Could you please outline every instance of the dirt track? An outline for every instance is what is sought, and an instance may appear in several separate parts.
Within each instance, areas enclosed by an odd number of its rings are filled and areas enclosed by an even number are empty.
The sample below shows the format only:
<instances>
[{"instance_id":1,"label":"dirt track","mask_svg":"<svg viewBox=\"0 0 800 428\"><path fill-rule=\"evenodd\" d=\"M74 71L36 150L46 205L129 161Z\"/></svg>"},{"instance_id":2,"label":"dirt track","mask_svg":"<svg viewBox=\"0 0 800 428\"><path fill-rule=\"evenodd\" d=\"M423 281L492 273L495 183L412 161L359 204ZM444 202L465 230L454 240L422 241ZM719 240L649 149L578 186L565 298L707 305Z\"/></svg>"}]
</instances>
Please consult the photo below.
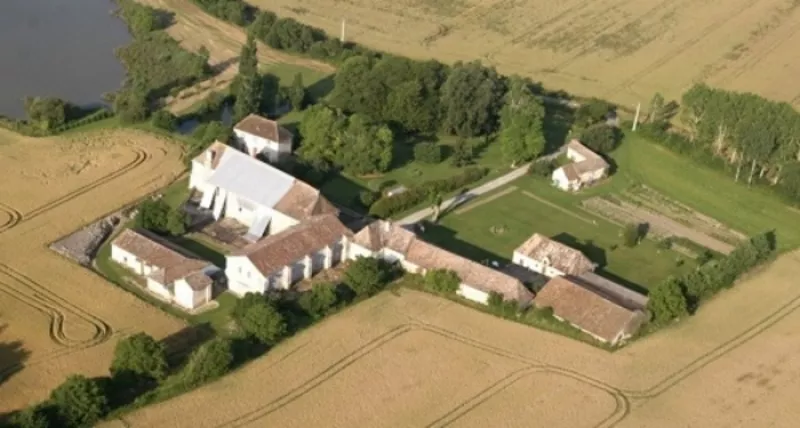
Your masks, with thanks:
<instances>
[{"instance_id":1,"label":"dirt track","mask_svg":"<svg viewBox=\"0 0 800 428\"><path fill-rule=\"evenodd\" d=\"M106 373L116 339L121 335L138 331L145 331L159 338L180 330L184 324L117 288L100 277L49 250L47 244L95 219L166 185L183 169L178 146L145 133L130 131L101 132L67 138L30 139L0 130L0 154L0 166L4 181L0 191L0 344L18 343L21 353L0 357L0 413L19 408L43 399L69 374L78 373L94 376Z\"/></svg>"},{"instance_id":2,"label":"dirt track","mask_svg":"<svg viewBox=\"0 0 800 428\"><path fill-rule=\"evenodd\" d=\"M695 427L767 426L792 428L800 418L800 409L794 403L800 387L796 380L800 362L795 356L800 352L800 294L793 279L800 275L800 252L783 255L777 262L706 304L697 316L612 354L563 337L485 315L468 308L418 292L385 293L348 310L303 333L232 375L188 394L124 417L125 426L218 427L305 427L488 426L502 415L503 427L547 426L582 427Z\"/></svg>"},{"instance_id":3,"label":"dirt track","mask_svg":"<svg viewBox=\"0 0 800 428\"><path fill-rule=\"evenodd\" d=\"M210 54L209 63L217 71L213 77L181 92L176 98L166 100L171 112L178 113L190 107L206 97L212 91L224 91L238 72L238 57L242 46L246 40L246 34L243 29L207 14L189 0L136 0L143 4L175 13L175 22L166 31L186 49L195 52L206 46ZM321 62L290 55L272 49L262 43L258 43L258 58L261 65L281 63L296 65L329 73L334 71L334 67Z\"/></svg>"}]
</instances>

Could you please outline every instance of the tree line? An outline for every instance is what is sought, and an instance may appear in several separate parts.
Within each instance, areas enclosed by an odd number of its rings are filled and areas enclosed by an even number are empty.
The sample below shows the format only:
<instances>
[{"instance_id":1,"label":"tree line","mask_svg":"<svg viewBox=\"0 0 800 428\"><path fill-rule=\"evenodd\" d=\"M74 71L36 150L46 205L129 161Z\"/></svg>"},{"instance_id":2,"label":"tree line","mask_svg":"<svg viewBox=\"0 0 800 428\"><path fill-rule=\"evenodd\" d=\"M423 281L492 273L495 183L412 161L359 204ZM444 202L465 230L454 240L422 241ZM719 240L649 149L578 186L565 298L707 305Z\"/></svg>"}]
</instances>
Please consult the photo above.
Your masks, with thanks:
<instances>
[{"instance_id":1,"label":"tree line","mask_svg":"<svg viewBox=\"0 0 800 428\"><path fill-rule=\"evenodd\" d=\"M697 159L722 164L731 174L733 180L751 185L757 183L766 185L795 200L800 200L800 114L789 103L772 101L755 94L734 92L710 87L704 84L696 84L683 94L679 108L676 103L664 103L663 98L657 94L652 102L650 124L642 129L658 140ZM677 111L683 130L669 129L669 119Z\"/></svg>"},{"instance_id":2,"label":"tree line","mask_svg":"<svg viewBox=\"0 0 800 428\"><path fill-rule=\"evenodd\" d=\"M708 260L695 270L678 277L671 276L655 286L650 290L648 308L651 313L653 323L658 326L695 312L701 303L722 290L732 287L739 277L753 268L770 259L776 250L776 245L774 232L767 232L762 234L756 235L740 244L729 254L719 259Z\"/></svg>"}]
</instances>

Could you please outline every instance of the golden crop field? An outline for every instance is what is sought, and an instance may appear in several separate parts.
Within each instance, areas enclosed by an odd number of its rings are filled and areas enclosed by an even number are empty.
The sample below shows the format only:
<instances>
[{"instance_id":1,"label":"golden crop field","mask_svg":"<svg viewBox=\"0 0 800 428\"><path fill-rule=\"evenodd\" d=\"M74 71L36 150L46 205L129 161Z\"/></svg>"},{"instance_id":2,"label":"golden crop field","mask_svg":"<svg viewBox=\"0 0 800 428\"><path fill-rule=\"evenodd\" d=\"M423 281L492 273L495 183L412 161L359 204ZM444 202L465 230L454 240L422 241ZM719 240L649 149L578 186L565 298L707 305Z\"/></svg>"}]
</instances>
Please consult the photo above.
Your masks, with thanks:
<instances>
[{"instance_id":1,"label":"golden crop field","mask_svg":"<svg viewBox=\"0 0 800 428\"><path fill-rule=\"evenodd\" d=\"M356 306L289 340L258 360L216 382L166 402L151 406L107 423L106 427L364 427L603 427L794 427L800 419L800 409L794 404L799 391L800 360L795 357L800 351L800 294L795 280L800 274L800 252L785 255L704 306L697 316L612 353L560 336L489 316L449 301L411 290L382 294Z\"/></svg>"},{"instance_id":2,"label":"golden crop field","mask_svg":"<svg viewBox=\"0 0 800 428\"><path fill-rule=\"evenodd\" d=\"M335 36L340 34L341 20L346 17L346 38L377 49L417 58L433 58L448 62L479 59L505 73L526 75L543 82L548 88L565 90L578 95L603 97L628 105L648 101L657 90L669 97L677 97L695 81L704 81L723 88L752 92L795 104L800 103L800 83L795 78L800 72L800 61L793 51L800 42L800 3L794 0L566 0L562 1L526 0L249 0L252 4L321 28Z\"/></svg>"},{"instance_id":3,"label":"golden crop field","mask_svg":"<svg viewBox=\"0 0 800 428\"><path fill-rule=\"evenodd\" d=\"M183 170L179 147L149 134L133 131L103 131L72 137L31 139L0 129L0 170L3 174L0 189L0 413L20 408L46 398L51 390L71 374L80 373L90 376L106 375L116 339L121 335L144 330L158 338L181 330L183 322L166 314L107 282L99 276L50 250L47 245L88 223L170 183Z\"/></svg>"}]
</instances>

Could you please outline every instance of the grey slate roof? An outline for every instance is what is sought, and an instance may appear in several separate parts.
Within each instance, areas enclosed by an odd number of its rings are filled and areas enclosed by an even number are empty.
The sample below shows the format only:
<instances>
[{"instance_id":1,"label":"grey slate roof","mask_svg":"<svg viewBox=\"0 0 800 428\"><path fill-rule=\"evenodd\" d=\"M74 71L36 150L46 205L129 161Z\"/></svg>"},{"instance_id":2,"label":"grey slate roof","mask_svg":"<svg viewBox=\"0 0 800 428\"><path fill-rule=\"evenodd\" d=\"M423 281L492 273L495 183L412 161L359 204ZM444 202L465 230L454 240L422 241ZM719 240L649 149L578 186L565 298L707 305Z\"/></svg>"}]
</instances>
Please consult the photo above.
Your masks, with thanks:
<instances>
[{"instance_id":1,"label":"grey slate roof","mask_svg":"<svg viewBox=\"0 0 800 428\"><path fill-rule=\"evenodd\" d=\"M237 150L224 150L219 164L212 175L208 178L208 183L261 205L272 208L276 205L291 188L295 181L293 177L270 165L253 159L248 155Z\"/></svg>"}]
</instances>

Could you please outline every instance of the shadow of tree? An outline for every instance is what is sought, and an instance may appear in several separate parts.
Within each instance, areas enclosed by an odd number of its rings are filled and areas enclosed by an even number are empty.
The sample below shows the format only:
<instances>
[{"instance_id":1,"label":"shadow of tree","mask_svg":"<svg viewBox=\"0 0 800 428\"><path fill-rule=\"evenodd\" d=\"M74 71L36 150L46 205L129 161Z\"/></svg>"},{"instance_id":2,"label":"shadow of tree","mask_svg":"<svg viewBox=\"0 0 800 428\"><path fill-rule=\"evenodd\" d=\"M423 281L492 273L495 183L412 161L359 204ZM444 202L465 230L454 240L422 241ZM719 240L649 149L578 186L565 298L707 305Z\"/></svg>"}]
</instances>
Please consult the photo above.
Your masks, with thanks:
<instances>
[{"instance_id":1,"label":"shadow of tree","mask_svg":"<svg viewBox=\"0 0 800 428\"><path fill-rule=\"evenodd\" d=\"M31 352L24 348L24 344L20 341L15 341L5 342L2 338L2 332L7 329L7 325L0 325L0 384L4 383L8 379L24 367L24 363L30 356Z\"/></svg>"},{"instance_id":2,"label":"shadow of tree","mask_svg":"<svg viewBox=\"0 0 800 428\"><path fill-rule=\"evenodd\" d=\"M200 324L188 326L162 339L161 342L165 345L170 367L181 367L186 361L191 352L207 341L214 337L215 331L208 322Z\"/></svg>"}]
</instances>

